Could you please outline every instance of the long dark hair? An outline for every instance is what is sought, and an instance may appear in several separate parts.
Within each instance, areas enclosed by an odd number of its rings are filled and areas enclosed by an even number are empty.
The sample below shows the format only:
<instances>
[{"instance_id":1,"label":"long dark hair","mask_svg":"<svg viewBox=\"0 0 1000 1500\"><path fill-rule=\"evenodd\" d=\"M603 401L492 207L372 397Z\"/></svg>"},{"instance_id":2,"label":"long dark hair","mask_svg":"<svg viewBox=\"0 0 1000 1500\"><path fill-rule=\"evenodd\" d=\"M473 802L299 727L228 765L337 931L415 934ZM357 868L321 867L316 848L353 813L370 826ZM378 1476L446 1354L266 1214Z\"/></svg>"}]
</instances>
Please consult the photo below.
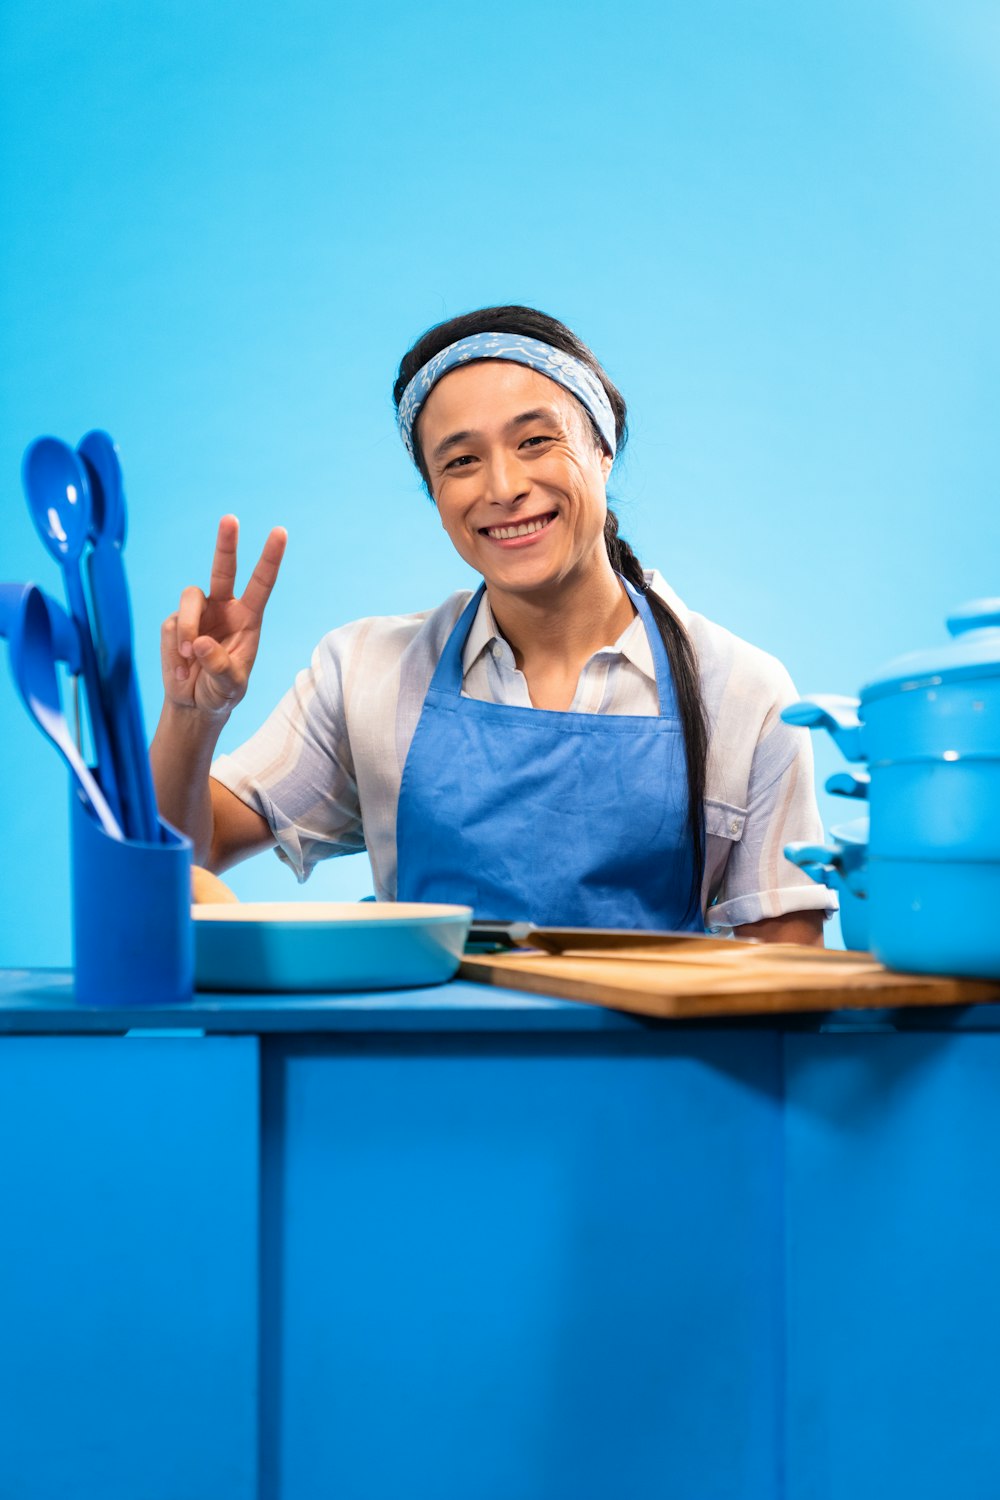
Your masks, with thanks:
<instances>
[{"instance_id":1,"label":"long dark hair","mask_svg":"<svg viewBox=\"0 0 1000 1500\"><path fill-rule=\"evenodd\" d=\"M704 803L708 733L694 650L686 631L668 605L648 589L639 559L619 533L617 515L609 508L604 529L605 543L612 568L646 596L664 643L674 680L685 745L688 794L688 823L694 867L687 917L700 911L700 895L705 856ZM411 378L435 355L454 342L474 334L491 331L516 334L540 340L580 360L598 375L615 415L617 457L627 441L627 404L587 346L564 324L538 310L517 305L481 309L445 321L427 330L402 358L392 393L396 409ZM413 435L416 463L430 494L430 478L415 429ZM598 429L591 418L596 443L604 447Z\"/></svg>"}]
</instances>

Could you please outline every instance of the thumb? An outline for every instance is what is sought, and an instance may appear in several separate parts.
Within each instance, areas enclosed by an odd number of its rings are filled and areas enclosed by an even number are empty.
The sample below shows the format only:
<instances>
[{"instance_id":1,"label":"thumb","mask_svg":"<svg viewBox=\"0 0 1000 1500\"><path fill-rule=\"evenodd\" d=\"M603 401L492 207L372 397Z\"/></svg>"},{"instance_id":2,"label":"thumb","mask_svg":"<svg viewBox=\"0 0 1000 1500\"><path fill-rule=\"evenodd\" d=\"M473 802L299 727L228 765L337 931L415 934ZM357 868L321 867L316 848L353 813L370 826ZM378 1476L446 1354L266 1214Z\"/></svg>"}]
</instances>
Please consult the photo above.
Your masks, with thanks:
<instances>
[{"instance_id":1,"label":"thumb","mask_svg":"<svg viewBox=\"0 0 1000 1500\"><path fill-rule=\"evenodd\" d=\"M202 669L210 675L233 679L233 662L229 654L221 644L208 636L199 636L193 641L192 648L194 658Z\"/></svg>"}]
</instances>

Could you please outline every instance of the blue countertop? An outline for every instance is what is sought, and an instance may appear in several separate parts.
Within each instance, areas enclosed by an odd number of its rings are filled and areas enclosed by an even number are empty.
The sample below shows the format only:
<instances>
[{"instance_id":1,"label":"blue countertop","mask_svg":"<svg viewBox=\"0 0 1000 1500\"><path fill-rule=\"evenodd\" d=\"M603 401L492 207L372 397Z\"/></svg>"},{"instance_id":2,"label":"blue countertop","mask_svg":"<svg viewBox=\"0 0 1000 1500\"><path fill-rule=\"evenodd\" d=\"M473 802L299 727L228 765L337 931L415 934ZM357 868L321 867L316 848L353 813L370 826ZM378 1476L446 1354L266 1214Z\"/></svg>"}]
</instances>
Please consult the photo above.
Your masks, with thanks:
<instances>
[{"instance_id":1,"label":"blue countertop","mask_svg":"<svg viewBox=\"0 0 1000 1500\"><path fill-rule=\"evenodd\" d=\"M118 1033L135 1029L189 1029L221 1033L401 1031L406 1032L537 1031L626 1032L648 1030L649 1021L599 1007L472 984L462 979L443 985L389 991L298 994L197 993L191 1005L169 1007L101 1008L79 1006L74 999L72 970L0 969L0 1032Z\"/></svg>"},{"instance_id":2,"label":"blue countertop","mask_svg":"<svg viewBox=\"0 0 1000 1500\"><path fill-rule=\"evenodd\" d=\"M1000 1460L991 1378L1000 1331L1000 1163L1000 1004L669 1022L460 980L434 988L320 995L199 994L189 1006L117 1009L77 1006L71 970L0 970L0 1324L0 1491L21 1497L68 1494L130 1500L312 1500L317 1494L492 1500L656 1500L664 1494L770 1500L993 1497Z\"/></svg>"},{"instance_id":3,"label":"blue countertop","mask_svg":"<svg viewBox=\"0 0 1000 1500\"><path fill-rule=\"evenodd\" d=\"M659 1030L722 1028L852 1032L919 1031L1000 1031L1000 1004L946 1007L922 1007L747 1017L659 1020L575 1001L552 998L458 980L445 985L389 991L281 995L198 993L190 1005L167 1007L101 1008L79 1006L74 999L72 969L0 969L0 1033L120 1034L132 1030L156 1031L169 1030L232 1034L347 1032L444 1033L609 1033L638 1036Z\"/></svg>"}]
</instances>

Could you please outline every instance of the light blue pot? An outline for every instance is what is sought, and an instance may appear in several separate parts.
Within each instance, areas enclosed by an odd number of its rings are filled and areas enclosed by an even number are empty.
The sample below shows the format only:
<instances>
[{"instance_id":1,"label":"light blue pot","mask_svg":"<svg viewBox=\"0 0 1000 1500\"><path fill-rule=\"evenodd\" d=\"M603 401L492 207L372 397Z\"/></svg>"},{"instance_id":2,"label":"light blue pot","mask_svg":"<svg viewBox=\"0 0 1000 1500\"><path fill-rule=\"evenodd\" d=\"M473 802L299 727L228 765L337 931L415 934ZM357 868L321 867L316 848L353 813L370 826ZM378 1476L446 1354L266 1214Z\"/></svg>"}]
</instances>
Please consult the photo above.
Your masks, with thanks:
<instances>
[{"instance_id":1,"label":"light blue pot","mask_svg":"<svg viewBox=\"0 0 1000 1500\"><path fill-rule=\"evenodd\" d=\"M937 650L913 653L890 664L863 688L859 699L820 696L790 706L781 716L788 722L829 731L849 761L868 763L870 815L866 901L871 951L886 965L904 970L1000 978L1000 923L994 923L994 899L1000 895L1000 599L967 604L948 619L952 643ZM827 880L843 893L844 857L834 844L834 858L815 861L818 880L825 863L841 877ZM803 868L809 868L791 845L786 853Z\"/></svg>"},{"instance_id":2,"label":"light blue pot","mask_svg":"<svg viewBox=\"0 0 1000 1500\"><path fill-rule=\"evenodd\" d=\"M867 883L867 854L868 820L866 816L831 830L830 843L821 845L791 844L785 848L785 855L816 882L836 891L839 899L841 929L845 948L862 952L869 948L869 903Z\"/></svg>"},{"instance_id":3,"label":"light blue pot","mask_svg":"<svg viewBox=\"0 0 1000 1500\"><path fill-rule=\"evenodd\" d=\"M891 663L867 683L860 693L863 756L873 768L882 763L919 759L953 761L967 757L1000 759L1000 598L967 603L946 621L953 638L945 647L908 654Z\"/></svg>"},{"instance_id":4,"label":"light blue pot","mask_svg":"<svg viewBox=\"0 0 1000 1500\"><path fill-rule=\"evenodd\" d=\"M872 914L872 952L887 967L907 971L989 979L1000 978L1000 926L995 915L1000 906L1000 862L953 862L871 859L868 867L869 906Z\"/></svg>"},{"instance_id":5,"label":"light blue pot","mask_svg":"<svg viewBox=\"0 0 1000 1500\"><path fill-rule=\"evenodd\" d=\"M877 859L1000 862L1000 755L992 759L885 761L871 767L871 855Z\"/></svg>"}]
</instances>

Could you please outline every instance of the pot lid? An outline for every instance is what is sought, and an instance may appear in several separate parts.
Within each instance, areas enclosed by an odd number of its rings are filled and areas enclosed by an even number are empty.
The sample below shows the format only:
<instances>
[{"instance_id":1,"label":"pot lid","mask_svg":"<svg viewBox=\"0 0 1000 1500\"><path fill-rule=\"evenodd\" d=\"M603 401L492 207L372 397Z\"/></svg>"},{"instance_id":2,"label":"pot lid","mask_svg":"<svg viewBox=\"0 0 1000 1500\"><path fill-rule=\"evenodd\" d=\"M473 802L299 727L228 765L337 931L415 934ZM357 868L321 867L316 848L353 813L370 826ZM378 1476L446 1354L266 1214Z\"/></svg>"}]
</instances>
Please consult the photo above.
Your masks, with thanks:
<instances>
[{"instance_id":1,"label":"pot lid","mask_svg":"<svg viewBox=\"0 0 1000 1500\"><path fill-rule=\"evenodd\" d=\"M861 703L897 692L936 686L947 682L1000 676L1000 597L970 601L956 609L945 621L953 640L936 648L909 653L894 660L873 677L861 690Z\"/></svg>"}]
</instances>

